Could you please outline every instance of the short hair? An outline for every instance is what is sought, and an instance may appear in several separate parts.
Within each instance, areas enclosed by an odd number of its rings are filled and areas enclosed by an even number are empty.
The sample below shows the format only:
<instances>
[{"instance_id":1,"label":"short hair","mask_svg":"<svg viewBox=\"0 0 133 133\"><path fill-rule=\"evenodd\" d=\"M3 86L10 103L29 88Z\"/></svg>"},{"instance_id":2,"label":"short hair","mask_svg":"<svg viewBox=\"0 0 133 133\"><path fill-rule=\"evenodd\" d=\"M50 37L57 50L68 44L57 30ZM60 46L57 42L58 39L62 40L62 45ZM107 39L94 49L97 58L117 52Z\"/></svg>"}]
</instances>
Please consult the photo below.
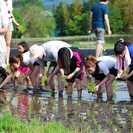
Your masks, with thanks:
<instances>
[{"instance_id":1,"label":"short hair","mask_svg":"<svg viewBox=\"0 0 133 133\"><path fill-rule=\"evenodd\" d=\"M122 53L124 50L126 45L124 44L126 43L121 40L119 40L115 43L114 47L114 51L116 55L118 55L122 54Z\"/></svg>"},{"instance_id":2,"label":"short hair","mask_svg":"<svg viewBox=\"0 0 133 133\"><path fill-rule=\"evenodd\" d=\"M102 3L102 1L105 2L108 0L100 0Z\"/></svg>"},{"instance_id":3,"label":"short hair","mask_svg":"<svg viewBox=\"0 0 133 133\"><path fill-rule=\"evenodd\" d=\"M88 68L96 66L97 61L96 57L90 55L90 56L87 57L85 63L85 67Z\"/></svg>"}]
</instances>

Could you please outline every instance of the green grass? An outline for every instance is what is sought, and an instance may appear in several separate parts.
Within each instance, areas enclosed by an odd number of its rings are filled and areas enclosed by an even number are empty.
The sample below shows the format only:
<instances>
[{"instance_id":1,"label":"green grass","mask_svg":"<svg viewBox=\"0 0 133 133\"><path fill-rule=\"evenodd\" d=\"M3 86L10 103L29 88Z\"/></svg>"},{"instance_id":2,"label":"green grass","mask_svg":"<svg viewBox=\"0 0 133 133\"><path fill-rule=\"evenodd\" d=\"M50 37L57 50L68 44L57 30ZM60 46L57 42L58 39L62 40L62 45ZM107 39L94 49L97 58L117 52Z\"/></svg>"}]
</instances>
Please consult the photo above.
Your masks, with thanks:
<instances>
[{"instance_id":1,"label":"green grass","mask_svg":"<svg viewBox=\"0 0 133 133\"><path fill-rule=\"evenodd\" d=\"M15 44L11 46L13 47L17 47L17 44L22 41L26 41L28 44L36 44L40 45L48 41L55 40L61 40L66 42L70 44L72 45L70 46L81 48L95 48L96 46L96 38L94 34L93 37L93 42L90 38L88 41L88 35L84 36L73 36L57 37L41 38L26 38L16 39L12 39L12 44ZM113 48L115 42L120 38L128 39L132 41L132 35L126 34L127 35L119 34L114 34L110 36L106 34L105 37L105 41L104 48ZM82 45L81 43L82 41ZM28 45L30 46L32 45Z\"/></svg>"},{"instance_id":2,"label":"green grass","mask_svg":"<svg viewBox=\"0 0 133 133\"><path fill-rule=\"evenodd\" d=\"M13 117L12 114L4 113L0 118L0 132L7 133L76 133L76 131L72 131L69 129L64 127L62 123L61 122L53 121L46 122L42 122L35 118L33 119L29 122L25 119L26 120L20 120L20 118L16 116Z\"/></svg>"}]
</instances>

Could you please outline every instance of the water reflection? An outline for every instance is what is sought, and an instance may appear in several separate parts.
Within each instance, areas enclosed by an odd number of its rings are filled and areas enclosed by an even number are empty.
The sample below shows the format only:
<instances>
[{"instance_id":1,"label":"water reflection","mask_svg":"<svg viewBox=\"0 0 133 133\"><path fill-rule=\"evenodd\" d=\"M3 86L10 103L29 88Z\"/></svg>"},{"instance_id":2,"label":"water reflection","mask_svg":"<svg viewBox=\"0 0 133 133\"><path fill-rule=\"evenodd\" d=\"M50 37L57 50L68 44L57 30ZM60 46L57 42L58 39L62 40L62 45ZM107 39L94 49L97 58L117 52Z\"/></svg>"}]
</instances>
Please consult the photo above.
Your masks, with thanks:
<instances>
[{"instance_id":1,"label":"water reflection","mask_svg":"<svg viewBox=\"0 0 133 133\"><path fill-rule=\"evenodd\" d=\"M22 91L11 91L7 90L0 93L0 102L1 110L0 112L6 111L11 112L11 113L20 115L23 119L23 117L28 119L33 118L35 117L44 121L48 121L52 119L54 119L58 121L61 121L64 125L70 127L68 126L76 125L77 128L82 130L86 125L88 128L88 122L92 129L96 129L94 131L99 127L103 130L109 131L113 124L119 131L119 127L123 127L123 126L128 124L128 131L129 129L131 124L131 120L130 119L132 115L133 114L128 112L133 109L132 105L119 103L109 103L93 101L92 100L88 101L84 101L84 99L68 98L58 98L58 96L52 97L33 95L29 95L25 93L19 93Z\"/></svg>"},{"instance_id":2,"label":"water reflection","mask_svg":"<svg viewBox=\"0 0 133 133\"><path fill-rule=\"evenodd\" d=\"M10 92L8 91L3 91L5 92L1 92L0 95L0 99L1 111L7 111L10 112L8 111L12 112L10 111L14 110L14 108L10 101L11 101L11 97L12 97Z\"/></svg>"}]
</instances>

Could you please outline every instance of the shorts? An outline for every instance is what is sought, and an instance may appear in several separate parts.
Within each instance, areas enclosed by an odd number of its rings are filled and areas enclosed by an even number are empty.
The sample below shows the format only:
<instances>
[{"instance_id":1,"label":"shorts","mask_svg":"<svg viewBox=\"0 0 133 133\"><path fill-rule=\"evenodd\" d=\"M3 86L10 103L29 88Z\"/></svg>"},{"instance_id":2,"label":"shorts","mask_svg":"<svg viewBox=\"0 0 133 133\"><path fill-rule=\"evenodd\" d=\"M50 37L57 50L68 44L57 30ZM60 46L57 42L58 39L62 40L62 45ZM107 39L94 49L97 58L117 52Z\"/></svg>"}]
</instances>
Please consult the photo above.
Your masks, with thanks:
<instances>
[{"instance_id":1,"label":"shorts","mask_svg":"<svg viewBox=\"0 0 133 133\"><path fill-rule=\"evenodd\" d=\"M40 66L40 62L36 61L33 63L33 66Z\"/></svg>"},{"instance_id":2,"label":"shorts","mask_svg":"<svg viewBox=\"0 0 133 133\"><path fill-rule=\"evenodd\" d=\"M13 28L13 23L11 22L9 22L8 26L8 30L11 31L15 30Z\"/></svg>"},{"instance_id":3,"label":"shorts","mask_svg":"<svg viewBox=\"0 0 133 133\"><path fill-rule=\"evenodd\" d=\"M94 76L95 80L99 80L101 81L107 76L102 73L98 74L97 74ZM116 77L118 72L116 68L115 70L114 66L113 68L109 70L110 74L115 76Z\"/></svg>"},{"instance_id":4,"label":"shorts","mask_svg":"<svg viewBox=\"0 0 133 133\"><path fill-rule=\"evenodd\" d=\"M55 62L50 62L49 68L48 69L47 74L52 74L52 73L55 69L57 65L57 63ZM56 74L61 72L60 71L60 70L58 70ZM46 64L45 61L44 63Z\"/></svg>"},{"instance_id":5,"label":"shorts","mask_svg":"<svg viewBox=\"0 0 133 133\"><path fill-rule=\"evenodd\" d=\"M2 75L3 80L6 79L7 75L6 70L2 67L0 65L0 78Z\"/></svg>"},{"instance_id":6,"label":"shorts","mask_svg":"<svg viewBox=\"0 0 133 133\"><path fill-rule=\"evenodd\" d=\"M80 70L70 79L67 80L67 82L71 82L74 83L76 78L82 80L83 80L84 75L85 71L85 66L82 66Z\"/></svg>"},{"instance_id":7,"label":"shorts","mask_svg":"<svg viewBox=\"0 0 133 133\"><path fill-rule=\"evenodd\" d=\"M105 33L105 29L101 28L97 28L92 31L95 33L97 39L97 43L104 44L105 41L104 38Z\"/></svg>"},{"instance_id":8,"label":"shorts","mask_svg":"<svg viewBox=\"0 0 133 133\"><path fill-rule=\"evenodd\" d=\"M130 69L128 74L130 74L133 70L133 64L131 64L129 65ZM126 80L133 82L133 74L131 77Z\"/></svg>"},{"instance_id":9,"label":"shorts","mask_svg":"<svg viewBox=\"0 0 133 133\"><path fill-rule=\"evenodd\" d=\"M27 67L21 67L23 68L18 68L17 71L21 72L19 73L27 74L29 72L29 68Z\"/></svg>"}]
</instances>

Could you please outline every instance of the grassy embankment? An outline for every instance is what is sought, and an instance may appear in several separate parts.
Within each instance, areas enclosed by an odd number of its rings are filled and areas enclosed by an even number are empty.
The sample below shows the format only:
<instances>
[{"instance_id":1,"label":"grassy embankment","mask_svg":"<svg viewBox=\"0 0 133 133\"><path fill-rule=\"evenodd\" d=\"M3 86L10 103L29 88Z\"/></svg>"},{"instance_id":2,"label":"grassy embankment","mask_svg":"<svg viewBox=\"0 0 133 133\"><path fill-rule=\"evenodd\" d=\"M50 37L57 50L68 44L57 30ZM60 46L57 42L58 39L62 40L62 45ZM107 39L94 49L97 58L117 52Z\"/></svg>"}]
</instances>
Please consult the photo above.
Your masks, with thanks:
<instances>
[{"instance_id":1,"label":"grassy embankment","mask_svg":"<svg viewBox=\"0 0 133 133\"><path fill-rule=\"evenodd\" d=\"M70 43L72 46L82 48L95 48L96 40L96 39L95 35L91 35L87 36L76 36L60 37L55 37L39 38L26 38L16 39L12 39L12 45L13 43L16 47L18 43L22 41L26 41L30 46L33 44L42 44L48 41L53 40L60 40ZM113 46L115 42L116 41L120 38L129 39L132 41L132 35L111 35L113 36L106 35L105 37L105 41L106 41L104 45L105 48L113 48Z\"/></svg>"}]
</instances>

